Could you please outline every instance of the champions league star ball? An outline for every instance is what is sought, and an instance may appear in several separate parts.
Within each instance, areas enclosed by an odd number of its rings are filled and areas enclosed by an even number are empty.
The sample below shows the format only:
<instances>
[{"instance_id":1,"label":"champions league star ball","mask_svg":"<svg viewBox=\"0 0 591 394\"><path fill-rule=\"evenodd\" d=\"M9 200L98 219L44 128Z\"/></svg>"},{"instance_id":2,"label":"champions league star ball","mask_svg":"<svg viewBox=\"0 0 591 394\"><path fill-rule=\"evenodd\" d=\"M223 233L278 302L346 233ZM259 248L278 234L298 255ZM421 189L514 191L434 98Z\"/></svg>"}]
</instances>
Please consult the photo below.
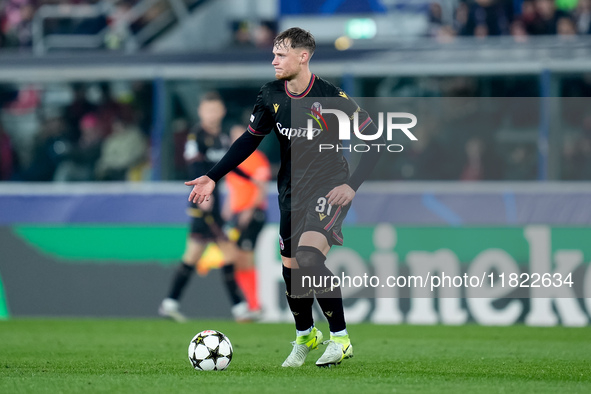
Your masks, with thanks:
<instances>
[{"instance_id":1,"label":"champions league star ball","mask_svg":"<svg viewBox=\"0 0 591 394\"><path fill-rule=\"evenodd\" d=\"M233 353L233 349L230 340L221 332L213 330L205 330L195 335L189 344L188 353L188 357L195 370L209 371L216 370L223 370L227 368L231 361Z\"/></svg>"}]
</instances>

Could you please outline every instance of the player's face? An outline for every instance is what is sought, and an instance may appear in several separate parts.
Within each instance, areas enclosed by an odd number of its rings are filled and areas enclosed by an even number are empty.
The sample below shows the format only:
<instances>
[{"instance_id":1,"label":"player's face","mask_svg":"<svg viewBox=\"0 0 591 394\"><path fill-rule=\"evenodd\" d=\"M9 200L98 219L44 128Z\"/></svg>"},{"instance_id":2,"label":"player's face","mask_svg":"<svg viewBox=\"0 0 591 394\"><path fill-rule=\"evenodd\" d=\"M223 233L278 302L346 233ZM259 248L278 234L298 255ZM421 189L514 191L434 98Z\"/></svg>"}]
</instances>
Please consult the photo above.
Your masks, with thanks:
<instances>
[{"instance_id":1,"label":"player's face","mask_svg":"<svg viewBox=\"0 0 591 394\"><path fill-rule=\"evenodd\" d=\"M304 49L295 48L291 48L288 41L285 45L276 45L273 50L274 57L272 63L275 69L275 78L282 80L290 80L295 78L301 70L304 63L304 58L302 55Z\"/></svg>"},{"instance_id":2,"label":"player's face","mask_svg":"<svg viewBox=\"0 0 591 394\"><path fill-rule=\"evenodd\" d=\"M221 122L224 117L226 112L224 104L220 101L214 100L208 101L202 101L199 106L198 110L198 114L200 119L201 124L206 128L217 128Z\"/></svg>"}]
</instances>

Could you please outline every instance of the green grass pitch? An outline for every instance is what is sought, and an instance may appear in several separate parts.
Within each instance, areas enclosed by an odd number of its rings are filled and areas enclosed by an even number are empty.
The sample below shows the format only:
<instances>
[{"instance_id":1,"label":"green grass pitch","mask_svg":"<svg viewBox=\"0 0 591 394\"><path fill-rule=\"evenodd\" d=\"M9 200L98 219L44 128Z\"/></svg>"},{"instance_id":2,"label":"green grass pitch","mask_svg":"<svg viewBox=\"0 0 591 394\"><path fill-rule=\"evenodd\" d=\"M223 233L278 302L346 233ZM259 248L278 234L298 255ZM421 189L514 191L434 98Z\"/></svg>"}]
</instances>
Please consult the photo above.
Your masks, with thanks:
<instances>
[{"instance_id":1,"label":"green grass pitch","mask_svg":"<svg viewBox=\"0 0 591 394\"><path fill-rule=\"evenodd\" d=\"M459 326L387 326L366 324L350 325L349 329L355 350L355 357L334 368L320 369L313 364L322 351L311 352L305 365L298 369L284 369L280 365L291 349L294 333L292 324L238 324L226 321L192 321L184 325L162 320L93 320L18 319L0 322L0 393L302 393L545 393L591 393L591 328L534 328L522 326L503 327ZM233 341L234 357L227 371L202 372L193 370L187 358L187 348L192 336L203 329L215 329L223 332ZM319 324L319 328L328 334L326 324Z\"/></svg>"}]
</instances>

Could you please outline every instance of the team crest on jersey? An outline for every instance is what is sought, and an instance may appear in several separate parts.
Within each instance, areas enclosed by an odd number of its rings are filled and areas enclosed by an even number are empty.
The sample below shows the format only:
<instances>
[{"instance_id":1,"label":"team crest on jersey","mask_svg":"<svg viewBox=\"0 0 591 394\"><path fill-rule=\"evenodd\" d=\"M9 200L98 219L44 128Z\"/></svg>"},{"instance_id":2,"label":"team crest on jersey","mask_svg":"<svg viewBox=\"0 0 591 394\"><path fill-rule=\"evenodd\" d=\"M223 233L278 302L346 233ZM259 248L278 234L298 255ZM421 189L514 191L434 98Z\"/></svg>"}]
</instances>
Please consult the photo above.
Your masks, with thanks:
<instances>
[{"instance_id":1,"label":"team crest on jersey","mask_svg":"<svg viewBox=\"0 0 591 394\"><path fill-rule=\"evenodd\" d=\"M279 240L280 250L284 250L285 247L283 239L281 235L279 235Z\"/></svg>"},{"instance_id":2,"label":"team crest on jersey","mask_svg":"<svg viewBox=\"0 0 591 394\"><path fill-rule=\"evenodd\" d=\"M322 105L318 102L314 102L312 106L311 107L312 113L315 115L313 115L316 119L320 119L322 111Z\"/></svg>"},{"instance_id":3,"label":"team crest on jersey","mask_svg":"<svg viewBox=\"0 0 591 394\"><path fill-rule=\"evenodd\" d=\"M319 130L327 130L328 132L328 129L326 121L322 115L322 105L318 102L314 102L310 108L309 111L310 111L307 115L311 117L317 124L319 126Z\"/></svg>"},{"instance_id":4,"label":"team crest on jersey","mask_svg":"<svg viewBox=\"0 0 591 394\"><path fill-rule=\"evenodd\" d=\"M279 104L275 103L274 102L273 106L275 113L277 113L279 106Z\"/></svg>"}]
</instances>

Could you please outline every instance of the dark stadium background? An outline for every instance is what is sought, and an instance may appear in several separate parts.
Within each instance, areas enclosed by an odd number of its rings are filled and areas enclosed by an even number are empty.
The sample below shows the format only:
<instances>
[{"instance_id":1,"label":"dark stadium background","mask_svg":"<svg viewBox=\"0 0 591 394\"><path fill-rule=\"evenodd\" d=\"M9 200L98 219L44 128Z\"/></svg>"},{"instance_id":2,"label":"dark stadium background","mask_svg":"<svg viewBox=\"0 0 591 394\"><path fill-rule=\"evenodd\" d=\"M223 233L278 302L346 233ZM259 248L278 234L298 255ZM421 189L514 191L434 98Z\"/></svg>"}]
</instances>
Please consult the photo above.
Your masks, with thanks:
<instances>
[{"instance_id":1,"label":"dark stadium background","mask_svg":"<svg viewBox=\"0 0 591 394\"><path fill-rule=\"evenodd\" d=\"M376 251L396 254L402 267L409 253L451 250L463 267L469 267L478 254L493 248L503 249L526 272L540 249L551 266L573 251L580 288L591 288L587 237L591 216L588 206L591 190L591 116L588 111L591 86L590 1L510 0L389 1L155 0L77 1L10 0L0 3L0 317L81 316L154 317L172 265L183 251L186 170L181 156L186 132L198 120L195 108L202 93L217 89L228 106L227 125L246 122L260 86L273 78L270 53L273 34L292 25L312 30L319 45L311 64L312 71L345 89L351 97L391 97L423 100L426 118L445 113L447 121L419 123L419 142L405 145L404 153L384 158L361 190L347 223L347 231L365 241L365 265ZM589 325L589 294L578 291L572 299L545 302L530 313L531 301L518 297L520 312L506 318L507 304L494 304L490 317L475 314L464 293L454 317L440 310L441 303L411 313L413 301L406 298L395 310L401 315L392 319L383 303L355 298L348 306L358 321L392 322L512 324L518 322L534 325ZM141 135L146 145L122 172L93 172L80 180L66 169L71 153L79 145L82 125L99 128L98 143L118 124ZM277 218L275 195L270 196L270 223L257 256L267 307L267 321L290 321L279 287L281 278L274 234ZM186 311L194 318L229 317L227 301L218 291L215 269L193 286L187 299L208 301L187 303ZM381 249L370 238L377 225L386 222L399 237ZM279 161L276 139L268 137L261 147L276 168ZM487 241L471 252L462 245L463 229ZM525 241L529 230L548 238L529 250ZM401 240L419 239L424 235L448 241L405 244ZM147 253L133 254L154 239L167 239L167 244L152 244ZM438 103L437 99L454 98L453 109ZM514 239L519 247L502 246L505 238Z\"/></svg>"}]
</instances>

